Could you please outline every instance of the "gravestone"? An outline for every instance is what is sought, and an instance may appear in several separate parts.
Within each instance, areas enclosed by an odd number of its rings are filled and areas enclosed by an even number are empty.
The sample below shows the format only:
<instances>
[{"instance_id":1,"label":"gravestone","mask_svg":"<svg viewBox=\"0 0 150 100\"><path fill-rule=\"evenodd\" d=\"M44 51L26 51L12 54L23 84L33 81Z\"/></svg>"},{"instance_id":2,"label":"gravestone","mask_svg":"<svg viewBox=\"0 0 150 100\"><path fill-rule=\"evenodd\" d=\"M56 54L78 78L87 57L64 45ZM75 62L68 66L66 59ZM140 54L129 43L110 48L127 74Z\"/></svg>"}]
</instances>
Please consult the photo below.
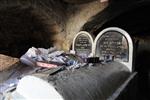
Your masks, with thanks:
<instances>
[{"instance_id":1,"label":"gravestone","mask_svg":"<svg viewBox=\"0 0 150 100\"><path fill-rule=\"evenodd\" d=\"M87 58L87 57L92 55L93 40L92 36L87 32L83 31L82 31L78 33L75 37L73 41L73 47L72 47L74 52L76 52L74 53L81 57L83 58Z\"/></svg>"},{"instance_id":2,"label":"gravestone","mask_svg":"<svg viewBox=\"0 0 150 100\"><path fill-rule=\"evenodd\" d=\"M125 31L119 28L113 27L109 28L107 28L100 32L97 36L94 42L94 56L99 57L100 60L112 60L120 62L124 64L128 67L130 71L132 71L132 67L133 51L133 45L132 40L128 33Z\"/></svg>"},{"instance_id":3,"label":"gravestone","mask_svg":"<svg viewBox=\"0 0 150 100\"><path fill-rule=\"evenodd\" d=\"M110 31L106 32L103 36L102 34L101 38L97 41L96 56L98 56L101 58L99 59L104 59L105 57L111 55L109 56L114 56L114 59L122 60L127 62L128 60L128 46L126 38L119 33L120 32L114 31Z\"/></svg>"}]
</instances>

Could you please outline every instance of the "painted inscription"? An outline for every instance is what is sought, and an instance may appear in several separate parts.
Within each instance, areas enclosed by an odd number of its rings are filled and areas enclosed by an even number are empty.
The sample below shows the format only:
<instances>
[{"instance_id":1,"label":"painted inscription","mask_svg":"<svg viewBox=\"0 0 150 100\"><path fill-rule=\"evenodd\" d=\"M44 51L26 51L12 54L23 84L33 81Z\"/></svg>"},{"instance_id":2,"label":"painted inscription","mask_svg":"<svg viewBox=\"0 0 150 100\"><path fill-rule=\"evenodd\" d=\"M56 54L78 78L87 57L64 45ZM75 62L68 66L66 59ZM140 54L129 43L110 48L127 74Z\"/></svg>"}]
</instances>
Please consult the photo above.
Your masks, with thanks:
<instances>
[{"instance_id":1,"label":"painted inscription","mask_svg":"<svg viewBox=\"0 0 150 100\"><path fill-rule=\"evenodd\" d=\"M97 44L96 50L97 48L96 52L96 55L100 57L100 59L105 59L107 56L107 58L111 57L112 59L112 57L117 60L122 60L126 62L128 61L128 52L129 54L128 48L128 44L126 39L123 35L116 31L109 31L105 33L99 38L99 41L98 39L96 46Z\"/></svg>"}]
</instances>

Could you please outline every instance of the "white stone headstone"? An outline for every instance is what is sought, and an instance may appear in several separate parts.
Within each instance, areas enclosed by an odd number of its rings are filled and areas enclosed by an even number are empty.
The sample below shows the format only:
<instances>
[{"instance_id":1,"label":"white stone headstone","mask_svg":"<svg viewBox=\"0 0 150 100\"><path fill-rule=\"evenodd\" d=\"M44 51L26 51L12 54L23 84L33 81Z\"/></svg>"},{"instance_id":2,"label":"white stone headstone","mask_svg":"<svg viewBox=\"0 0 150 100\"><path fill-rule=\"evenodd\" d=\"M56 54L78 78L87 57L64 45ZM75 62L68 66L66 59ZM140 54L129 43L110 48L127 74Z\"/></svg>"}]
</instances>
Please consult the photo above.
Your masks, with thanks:
<instances>
[{"instance_id":1,"label":"white stone headstone","mask_svg":"<svg viewBox=\"0 0 150 100\"><path fill-rule=\"evenodd\" d=\"M73 43L72 48L76 55L77 54L79 56L84 57L82 58L86 58L93 55L92 52L93 43L93 39L91 35L87 32L86 31L82 31L78 33L75 37L73 41Z\"/></svg>"},{"instance_id":2,"label":"white stone headstone","mask_svg":"<svg viewBox=\"0 0 150 100\"><path fill-rule=\"evenodd\" d=\"M94 42L93 48L94 56L98 57L102 60L108 59L112 59L113 57L114 61L116 61L120 62L124 64L128 67L131 72L132 70L133 54L133 43L131 38L127 32L119 28L115 27L109 27L111 28L107 28L100 32L97 36Z\"/></svg>"}]
</instances>

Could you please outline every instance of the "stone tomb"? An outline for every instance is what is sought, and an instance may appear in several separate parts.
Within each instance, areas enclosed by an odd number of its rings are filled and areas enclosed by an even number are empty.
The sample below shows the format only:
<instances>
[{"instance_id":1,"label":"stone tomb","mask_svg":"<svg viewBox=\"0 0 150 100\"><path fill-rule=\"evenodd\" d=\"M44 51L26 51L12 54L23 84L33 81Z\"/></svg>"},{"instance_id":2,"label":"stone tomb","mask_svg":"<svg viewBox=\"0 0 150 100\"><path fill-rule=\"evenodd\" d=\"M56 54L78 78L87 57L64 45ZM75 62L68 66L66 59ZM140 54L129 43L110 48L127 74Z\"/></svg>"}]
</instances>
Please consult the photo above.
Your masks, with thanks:
<instances>
[{"instance_id":1,"label":"stone tomb","mask_svg":"<svg viewBox=\"0 0 150 100\"><path fill-rule=\"evenodd\" d=\"M93 51L94 55L95 56L100 58L100 60L104 60L113 59L115 61L116 61L120 62L124 64L128 67L131 72L132 70L133 54L133 43L131 38L127 32L119 28L115 27L110 27L112 28L107 28L100 32L95 39L93 47Z\"/></svg>"},{"instance_id":2,"label":"stone tomb","mask_svg":"<svg viewBox=\"0 0 150 100\"><path fill-rule=\"evenodd\" d=\"M73 45L72 48L76 55L77 54L79 56L83 57L81 58L86 58L90 56L92 56L92 51L93 43L93 39L91 35L87 32L83 31L82 31L78 33L75 37L73 41Z\"/></svg>"},{"instance_id":3,"label":"stone tomb","mask_svg":"<svg viewBox=\"0 0 150 100\"><path fill-rule=\"evenodd\" d=\"M83 31L79 32L75 37L73 41L73 50L75 53L76 54L84 58L86 58L90 56L97 57L99 57L100 60L105 60L103 61L109 60L113 60L122 63L127 66L130 71L132 71L133 53L133 43L131 38L127 32L119 28L115 27L111 27L103 30L96 36L95 40L93 40L92 36L87 32Z\"/></svg>"}]
</instances>

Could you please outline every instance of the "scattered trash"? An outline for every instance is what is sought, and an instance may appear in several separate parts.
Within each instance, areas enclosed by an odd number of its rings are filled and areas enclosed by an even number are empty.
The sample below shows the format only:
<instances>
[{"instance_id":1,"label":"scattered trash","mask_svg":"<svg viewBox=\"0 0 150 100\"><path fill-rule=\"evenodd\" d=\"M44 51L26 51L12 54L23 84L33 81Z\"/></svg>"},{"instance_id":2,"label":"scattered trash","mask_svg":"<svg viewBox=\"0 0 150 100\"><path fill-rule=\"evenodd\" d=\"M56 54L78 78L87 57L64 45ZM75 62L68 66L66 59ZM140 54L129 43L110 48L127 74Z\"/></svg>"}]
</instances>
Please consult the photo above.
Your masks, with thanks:
<instances>
[{"instance_id":1,"label":"scattered trash","mask_svg":"<svg viewBox=\"0 0 150 100\"><path fill-rule=\"evenodd\" d=\"M15 88L19 80L15 79L11 79L7 80L4 84L0 84L0 93L3 94L9 91L10 91Z\"/></svg>"},{"instance_id":2,"label":"scattered trash","mask_svg":"<svg viewBox=\"0 0 150 100\"><path fill-rule=\"evenodd\" d=\"M53 64L46 63L42 62L36 62L36 65L40 67L53 68L59 67L57 65Z\"/></svg>"},{"instance_id":3,"label":"scattered trash","mask_svg":"<svg viewBox=\"0 0 150 100\"><path fill-rule=\"evenodd\" d=\"M27 65L35 67L33 66L36 66L48 68L56 68L56 67L65 65L66 66L70 66L74 65L78 63L82 63L84 62L83 59L82 59L78 56L70 53L66 53L63 51L59 51L54 47L47 49L41 48L37 48L33 47L29 49L20 59L21 62Z\"/></svg>"},{"instance_id":4,"label":"scattered trash","mask_svg":"<svg viewBox=\"0 0 150 100\"><path fill-rule=\"evenodd\" d=\"M76 69L82 67L87 64L92 63L105 63L113 61L113 56L109 55L103 59L102 60L98 57L89 57L85 59L86 58L79 57L79 56L75 54L70 51L70 53L65 53L67 52L57 50L55 47L52 47L48 49L40 48L31 47L33 48L29 48L29 49L20 59L21 62L27 65L35 67L36 66L50 69L64 66L67 68L64 68L68 70L72 69Z\"/></svg>"},{"instance_id":5,"label":"scattered trash","mask_svg":"<svg viewBox=\"0 0 150 100\"><path fill-rule=\"evenodd\" d=\"M85 67L84 66L88 64L86 63L77 63L75 64L74 64L66 68L68 70L72 70L77 69L81 67Z\"/></svg>"}]
</instances>

